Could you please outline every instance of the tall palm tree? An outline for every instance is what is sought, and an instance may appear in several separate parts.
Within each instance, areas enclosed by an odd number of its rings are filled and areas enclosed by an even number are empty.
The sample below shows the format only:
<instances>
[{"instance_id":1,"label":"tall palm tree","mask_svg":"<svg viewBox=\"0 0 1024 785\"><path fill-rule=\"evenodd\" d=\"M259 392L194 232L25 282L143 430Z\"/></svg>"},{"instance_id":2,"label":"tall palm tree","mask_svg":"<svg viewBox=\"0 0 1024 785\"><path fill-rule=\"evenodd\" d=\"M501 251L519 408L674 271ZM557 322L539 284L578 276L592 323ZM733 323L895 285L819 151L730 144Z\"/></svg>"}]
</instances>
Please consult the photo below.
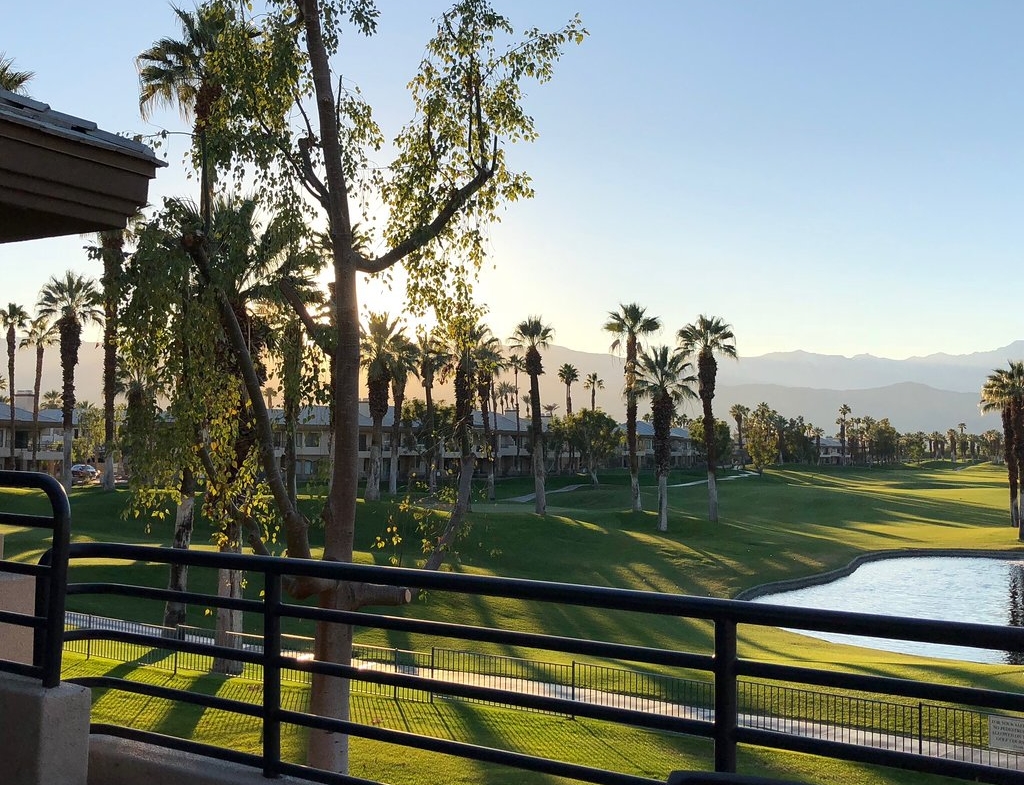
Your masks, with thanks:
<instances>
[{"instance_id":1,"label":"tall palm tree","mask_svg":"<svg viewBox=\"0 0 1024 785\"><path fill-rule=\"evenodd\" d=\"M569 363L565 363L558 369L558 378L566 386L566 417L572 416L573 410L572 405L571 388L572 384L579 381L579 372L577 368ZM569 445L568 468L571 472L574 468L574 445L570 440Z\"/></svg>"},{"instance_id":2,"label":"tall palm tree","mask_svg":"<svg viewBox=\"0 0 1024 785\"><path fill-rule=\"evenodd\" d=\"M43 394L43 403L45 408L50 409L61 409L63 406L63 396L60 390L50 390ZM54 329L58 329L58 343L59 341L59 330L56 324L54 324Z\"/></svg>"},{"instance_id":3,"label":"tall palm tree","mask_svg":"<svg viewBox=\"0 0 1024 785\"><path fill-rule=\"evenodd\" d=\"M667 480L670 467L670 436L677 403L687 398L696 398L692 385L697 379L692 373L693 367L682 352L666 346L659 346L641 352L638 358L635 391L637 398L650 398L651 404L656 474L658 482L658 529L663 532L668 530L667 516L668 506Z\"/></svg>"},{"instance_id":4,"label":"tall palm tree","mask_svg":"<svg viewBox=\"0 0 1024 785\"><path fill-rule=\"evenodd\" d=\"M124 247L127 231L123 229L106 230L99 234L100 245L98 251L103 264L102 287L104 322L103 392L104 396L104 469L101 486L108 491L114 491L115 399L118 382L117 334L118 326L118 306L124 260Z\"/></svg>"},{"instance_id":5,"label":"tall palm tree","mask_svg":"<svg viewBox=\"0 0 1024 785\"><path fill-rule=\"evenodd\" d=\"M848 462L847 453L847 431L846 427L847 421L847 417L851 414L852 410L848 404L845 403L840 406L839 412L839 416L835 423L840 426L840 430L839 435L841 443L842 461L844 465Z\"/></svg>"},{"instance_id":6,"label":"tall palm tree","mask_svg":"<svg viewBox=\"0 0 1024 785\"><path fill-rule=\"evenodd\" d=\"M489 411L489 403L493 389L495 376L504 365L500 340L491 332L490 328L483 324L478 324L471 330L470 337L477 396L480 405L484 435L487 477L487 497L490 502L496 499L495 479L498 450L494 440L496 428L492 428L491 414L497 415Z\"/></svg>"},{"instance_id":7,"label":"tall palm tree","mask_svg":"<svg viewBox=\"0 0 1024 785\"><path fill-rule=\"evenodd\" d=\"M698 372L699 394L703 406L704 420L704 436L707 464L709 499L709 521L718 522L718 502L715 470L716 462L714 433L715 427L712 405L715 392L717 365L715 354L733 358L737 357L732 327L717 317L710 317L701 314L695 322L680 329L677 336L683 351L687 356L696 355Z\"/></svg>"},{"instance_id":8,"label":"tall palm tree","mask_svg":"<svg viewBox=\"0 0 1024 785\"><path fill-rule=\"evenodd\" d=\"M8 385L10 393L9 416L9 433L10 441L9 466L12 470L16 468L15 447L15 400L16 392L15 375L16 331L25 330L29 318L28 314L22 306L15 303L9 303L6 309L0 311L0 326L7 327Z\"/></svg>"},{"instance_id":9,"label":"tall palm tree","mask_svg":"<svg viewBox=\"0 0 1024 785\"><path fill-rule=\"evenodd\" d=\"M542 515L546 513L545 476L545 461L544 463L539 376L544 373L540 349L547 349L553 336L552 327L544 324L540 316L531 316L518 324L510 340L510 346L524 351L524 367L530 378L530 402L532 429L532 465L535 483L535 512Z\"/></svg>"},{"instance_id":10,"label":"tall palm tree","mask_svg":"<svg viewBox=\"0 0 1024 785\"><path fill-rule=\"evenodd\" d=\"M508 356L508 366L513 370L515 393L513 399L515 413L516 427L516 475L522 474L521 457L521 418L520 397L518 376L521 371L525 371L525 364L523 355L513 352Z\"/></svg>"},{"instance_id":11,"label":"tall palm tree","mask_svg":"<svg viewBox=\"0 0 1024 785\"><path fill-rule=\"evenodd\" d=\"M425 422L423 423L426 442L426 457L429 493L434 494L437 490L437 467L439 459L438 448L439 441L436 437L435 428L435 412L432 392L435 378L444 363L443 351L435 335L424 330L417 332L417 347L419 358L418 373L425 393Z\"/></svg>"},{"instance_id":12,"label":"tall palm tree","mask_svg":"<svg viewBox=\"0 0 1024 785\"><path fill-rule=\"evenodd\" d=\"M31 465L33 470L38 471L39 416L42 372L45 347L54 345L58 340L58 332L55 324L45 317L37 317L30 322L27 333L20 344L22 348L34 347L36 355L34 384L33 391L33 432Z\"/></svg>"},{"instance_id":13,"label":"tall palm tree","mask_svg":"<svg viewBox=\"0 0 1024 785\"><path fill-rule=\"evenodd\" d=\"M589 389L591 392L591 409L592 411L596 410L596 391L599 389L604 389L604 383L597 372L592 372L586 376L583 385L585 389Z\"/></svg>"},{"instance_id":14,"label":"tall palm tree","mask_svg":"<svg viewBox=\"0 0 1024 785\"><path fill-rule=\"evenodd\" d=\"M366 328L361 331L360 362L367 374L367 382L370 414L372 421L370 464L363 498L368 501L379 501L382 455L382 437L383 421L388 409L389 388L394 372L394 350L396 345L409 343L397 318L392 320L387 313L370 313Z\"/></svg>"},{"instance_id":15,"label":"tall palm tree","mask_svg":"<svg viewBox=\"0 0 1024 785\"><path fill-rule=\"evenodd\" d=\"M7 57L4 52L0 52L0 88L16 93L25 94L25 87L34 77L34 73L30 71L20 71L16 70L13 58Z\"/></svg>"},{"instance_id":16,"label":"tall palm tree","mask_svg":"<svg viewBox=\"0 0 1024 785\"><path fill-rule=\"evenodd\" d=\"M573 414L571 392L571 385L579 380L579 373L577 368L569 363L565 363L558 369L558 378L566 386L566 416Z\"/></svg>"},{"instance_id":17,"label":"tall palm tree","mask_svg":"<svg viewBox=\"0 0 1024 785\"><path fill-rule=\"evenodd\" d=\"M1024 414L1024 363L1012 361L1007 369L996 369L987 377L981 392L980 408L983 413L999 411L1002 420L1004 458L1007 468L1009 483L1010 509L1010 521L1013 526L1020 527L1021 519L1019 488L1021 461L1020 462L1021 446L1018 438L1024 434L1024 425L1021 421ZM937 437L938 433L933 433L932 437Z\"/></svg>"},{"instance_id":18,"label":"tall palm tree","mask_svg":"<svg viewBox=\"0 0 1024 785\"><path fill-rule=\"evenodd\" d=\"M661 322L657 317L647 316L646 309L635 303L621 304L618 311L609 312L607 320L603 326L604 330L616 336L611 348L616 351L625 346L624 393L626 399L627 429L627 446L631 483L632 509L637 512L642 510L639 481L639 469L636 433L637 404L635 393L636 366L638 354L638 342L641 337L657 331L661 329Z\"/></svg>"},{"instance_id":19,"label":"tall palm tree","mask_svg":"<svg viewBox=\"0 0 1024 785\"><path fill-rule=\"evenodd\" d=\"M740 404L734 404L730 409L730 414L736 423L737 431L738 448L741 462L741 468L745 468L746 458L744 450L743 431L743 425L745 418L749 415L750 411L748 407Z\"/></svg>"},{"instance_id":20,"label":"tall palm tree","mask_svg":"<svg viewBox=\"0 0 1024 785\"><path fill-rule=\"evenodd\" d=\"M75 407L75 368L78 363L83 325L91 323L102 324L102 298L95 281L68 270L63 277L52 276L41 290L37 310L38 316L55 319L59 334L63 383L62 405L63 409L63 451L62 482L66 490L71 491L71 459L73 432L73 414Z\"/></svg>"},{"instance_id":21,"label":"tall palm tree","mask_svg":"<svg viewBox=\"0 0 1024 785\"><path fill-rule=\"evenodd\" d=\"M139 106L142 119L148 119L153 108L160 106L177 106L183 119L193 121L194 140L198 144L201 191L200 208L204 226L208 228L212 209L213 175L209 159L208 127L214 105L223 92L213 69L208 66L208 57L217 50L218 41L232 19L223 13L214 11L209 5L201 5L193 12L171 6L181 26L181 39L162 38L137 56L136 63L139 74L140 91Z\"/></svg>"},{"instance_id":22,"label":"tall palm tree","mask_svg":"<svg viewBox=\"0 0 1024 785\"><path fill-rule=\"evenodd\" d=\"M401 440L402 416L401 416L407 382L410 375L418 375L419 360L418 349L415 342L401 334L394 342L392 348L392 368L391 389L394 408L391 436L389 477L388 479L389 493L393 495L397 494L397 485Z\"/></svg>"}]
</instances>

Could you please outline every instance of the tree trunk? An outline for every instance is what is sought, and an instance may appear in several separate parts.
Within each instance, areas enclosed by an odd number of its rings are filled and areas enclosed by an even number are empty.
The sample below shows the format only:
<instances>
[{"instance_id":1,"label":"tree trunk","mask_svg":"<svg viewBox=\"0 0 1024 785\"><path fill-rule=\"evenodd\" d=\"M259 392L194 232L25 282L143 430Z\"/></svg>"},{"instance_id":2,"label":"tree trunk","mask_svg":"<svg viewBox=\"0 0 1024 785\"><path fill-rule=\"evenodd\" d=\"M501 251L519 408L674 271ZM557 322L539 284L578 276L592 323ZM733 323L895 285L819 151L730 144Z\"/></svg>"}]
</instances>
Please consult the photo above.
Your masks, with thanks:
<instances>
[{"instance_id":1,"label":"tree trunk","mask_svg":"<svg viewBox=\"0 0 1024 785\"><path fill-rule=\"evenodd\" d=\"M668 532L668 504L667 475L659 472L658 479L658 502L659 506L658 521L658 530L664 532Z\"/></svg>"},{"instance_id":2,"label":"tree trunk","mask_svg":"<svg viewBox=\"0 0 1024 785\"><path fill-rule=\"evenodd\" d=\"M461 528L468 510L472 485L475 457L470 454L462 456L460 460L460 469L456 502L450 515L449 521L426 561L424 568L428 570L434 570L440 567L449 551Z\"/></svg>"},{"instance_id":3,"label":"tree trunk","mask_svg":"<svg viewBox=\"0 0 1024 785\"><path fill-rule=\"evenodd\" d=\"M191 469L185 467L182 472L172 548L183 550L189 550L194 525L195 480ZM187 608L185 603L170 600L165 604L163 626L175 630L181 625L185 623ZM168 590L183 592L187 590L188 566L171 564L169 569Z\"/></svg>"},{"instance_id":4,"label":"tree trunk","mask_svg":"<svg viewBox=\"0 0 1024 785\"><path fill-rule=\"evenodd\" d=\"M382 422L375 417L372 428L369 467L364 496L365 501L378 501L380 497L380 477L382 465Z\"/></svg>"},{"instance_id":5,"label":"tree trunk","mask_svg":"<svg viewBox=\"0 0 1024 785\"><path fill-rule=\"evenodd\" d=\"M39 470L38 452L39 442L39 407L44 350L45 348L43 343L36 344L36 356L35 377L33 401L33 428L32 451L32 461L31 465L34 472Z\"/></svg>"},{"instance_id":6,"label":"tree trunk","mask_svg":"<svg viewBox=\"0 0 1024 785\"><path fill-rule=\"evenodd\" d=\"M718 522L718 498L716 476L714 469L709 469L707 474L708 478L709 522Z\"/></svg>"},{"instance_id":7,"label":"tree trunk","mask_svg":"<svg viewBox=\"0 0 1024 785\"><path fill-rule=\"evenodd\" d=\"M215 644L235 649L241 648L243 626L242 611L218 607L216 618ZM243 574L241 570L218 569L218 598L241 599ZM243 668L243 662L223 657L215 657L212 668L213 672L229 675L241 675ZM221 553L241 553L239 525L233 522L227 525L226 541L220 548Z\"/></svg>"}]
</instances>

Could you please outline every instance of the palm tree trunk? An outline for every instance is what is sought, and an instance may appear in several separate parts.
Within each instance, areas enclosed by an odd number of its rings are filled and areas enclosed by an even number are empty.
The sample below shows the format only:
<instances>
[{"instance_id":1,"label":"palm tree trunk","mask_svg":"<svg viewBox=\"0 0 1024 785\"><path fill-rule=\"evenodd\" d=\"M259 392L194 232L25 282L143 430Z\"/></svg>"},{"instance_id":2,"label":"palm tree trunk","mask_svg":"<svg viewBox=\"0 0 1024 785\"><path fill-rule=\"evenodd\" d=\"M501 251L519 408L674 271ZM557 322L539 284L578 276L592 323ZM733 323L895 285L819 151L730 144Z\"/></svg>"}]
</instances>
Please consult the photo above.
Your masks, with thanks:
<instances>
[{"instance_id":1,"label":"palm tree trunk","mask_svg":"<svg viewBox=\"0 0 1024 785\"><path fill-rule=\"evenodd\" d=\"M404 401L404 389L393 388L394 406L394 416L391 434L390 461L388 486L391 496L397 495L397 484L399 469L399 455L401 439L401 408Z\"/></svg>"},{"instance_id":2,"label":"palm tree trunk","mask_svg":"<svg viewBox=\"0 0 1024 785\"><path fill-rule=\"evenodd\" d=\"M659 507L658 518L658 530L664 532L668 532L668 520L667 522L668 508L667 474L659 472L658 479L658 503Z\"/></svg>"},{"instance_id":3,"label":"palm tree trunk","mask_svg":"<svg viewBox=\"0 0 1024 785\"><path fill-rule=\"evenodd\" d=\"M539 377L534 373L530 373L531 385L531 413L533 429L532 440L532 466L535 483L535 512L539 515L546 515L545 468L544 463L542 429L540 410Z\"/></svg>"},{"instance_id":4,"label":"palm tree trunk","mask_svg":"<svg viewBox=\"0 0 1024 785\"><path fill-rule=\"evenodd\" d=\"M380 477L382 465L382 420L375 417L372 425L369 468L364 495L365 501L378 501L380 497Z\"/></svg>"},{"instance_id":5,"label":"palm tree trunk","mask_svg":"<svg viewBox=\"0 0 1024 785\"><path fill-rule=\"evenodd\" d=\"M10 440L9 467L12 471L16 469L15 442L15 397L16 393L15 382L15 365L16 339L14 324L10 323L7 333L8 367L9 396L9 436Z\"/></svg>"},{"instance_id":6,"label":"palm tree trunk","mask_svg":"<svg viewBox=\"0 0 1024 785\"><path fill-rule=\"evenodd\" d=\"M39 408L44 350L44 345L40 343L36 345L36 355L35 378L33 400L33 427L32 450L32 470L39 471L38 453L40 429L39 428Z\"/></svg>"},{"instance_id":7,"label":"palm tree trunk","mask_svg":"<svg viewBox=\"0 0 1024 785\"><path fill-rule=\"evenodd\" d=\"M437 473L439 442L434 432L434 406L432 396L432 385L428 384L424 386L426 414L425 428L426 432L426 450L428 481L428 490L431 495L437 494Z\"/></svg>"}]
</instances>

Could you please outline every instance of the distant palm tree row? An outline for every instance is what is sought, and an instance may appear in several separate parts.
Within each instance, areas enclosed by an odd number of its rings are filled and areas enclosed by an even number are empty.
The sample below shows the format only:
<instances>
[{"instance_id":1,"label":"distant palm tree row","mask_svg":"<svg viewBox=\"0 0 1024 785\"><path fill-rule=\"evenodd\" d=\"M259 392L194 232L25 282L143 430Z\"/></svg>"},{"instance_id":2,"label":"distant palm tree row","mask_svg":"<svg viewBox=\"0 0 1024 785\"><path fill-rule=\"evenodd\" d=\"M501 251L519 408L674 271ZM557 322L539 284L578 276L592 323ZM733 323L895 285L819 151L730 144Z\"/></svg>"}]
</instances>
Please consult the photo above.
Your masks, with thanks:
<instances>
[{"instance_id":1,"label":"distant palm tree row","mask_svg":"<svg viewBox=\"0 0 1024 785\"><path fill-rule=\"evenodd\" d=\"M394 398L395 417L392 425L390 491L395 491L405 379L410 375L420 376L425 392L424 430L429 436L426 456L432 492L439 458L438 440L433 434L435 378L454 382L456 439L463 459L463 471L473 472L474 461L468 434L475 402L481 413L484 445L482 455L488 480L488 498L494 498L494 457L497 453L491 421L492 412L514 410L519 429L520 400L528 404L531 468L534 479L534 507L538 515L546 512L545 469L546 464L542 413L553 415L559 404L541 402L539 378L544 372L542 352L549 346L555 332L538 314L519 322L507 342L512 352L503 357L500 343L487 326L462 316L413 342L399 322L386 314L370 313L362 331L361 362L366 373L370 414L373 423L367 484L364 493L367 500L379 499L382 470L382 430L390 389ZM602 329L616 336L611 349L625 351L623 392L627 405L626 440L631 478L631 508L642 511L639 488L636 430L638 399L650 399L653 414L655 451L659 486L659 527L667 527L666 479L668 474L670 429L679 403L686 398L702 398L705 448L709 486L709 519L717 520L717 500L713 402L717 369L716 354L736 357L732 330L723 320L703 315L677 332L678 347L642 347L643 338L661 328L661 321L634 302L609 313ZM572 385L581 380L579 369L566 362L556 372L565 386L565 418L573 417ZM591 411L596 410L596 391L605 387L597 373L588 373L582 384L591 394ZM529 394L519 397L519 371L525 372L529 380ZM504 369L512 372L514 381L494 381Z\"/></svg>"},{"instance_id":2,"label":"distant palm tree row","mask_svg":"<svg viewBox=\"0 0 1024 785\"><path fill-rule=\"evenodd\" d=\"M15 359L18 331L24 332L19 345L25 348L34 346L36 350L35 382L33 393L33 432L38 435L42 365L45 348L59 341L64 390L59 395L63 416L63 457L62 482L69 490L71 483L71 460L75 398L74 370L77 365L83 324L93 323L102 324L101 293L94 280L69 271L62 277L53 276L42 288L36 308L36 318L31 318L23 306L11 302L0 313L0 325L6 328L8 364L8 384L11 396L9 432L12 436L7 461L11 468L15 467L14 432L14 398L16 374ZM37 464L37 437L33 442L33 467ZM48 394L47 406L56 403L57 394Z\"/></svg>"}]
</instances>

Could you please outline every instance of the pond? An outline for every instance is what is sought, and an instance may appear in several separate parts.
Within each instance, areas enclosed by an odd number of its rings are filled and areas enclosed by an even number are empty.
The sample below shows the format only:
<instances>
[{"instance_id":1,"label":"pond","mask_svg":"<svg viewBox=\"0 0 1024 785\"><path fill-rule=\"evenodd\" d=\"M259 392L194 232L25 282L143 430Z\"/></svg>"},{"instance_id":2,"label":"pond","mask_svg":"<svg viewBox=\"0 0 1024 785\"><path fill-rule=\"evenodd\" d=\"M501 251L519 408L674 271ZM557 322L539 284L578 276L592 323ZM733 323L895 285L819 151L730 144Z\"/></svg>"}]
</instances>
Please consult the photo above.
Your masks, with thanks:
<instances>
[{"instance_id":1,"label":"pond","mask_svg":"<svg viewBox=\"0 0 1024 785\"><path fill-rule=\"evenodd\" d=\"M976 623L1024 626L1024 559L971 557L921 556L884 559L863 563L850 574L827 583L761 596L750 601L782 605ZM1003 652L966 647L807 631L800 632L807 635L831 641L908 654L989 663L1024 664L1024 652Z\"/></svg>"}]
</instances>

